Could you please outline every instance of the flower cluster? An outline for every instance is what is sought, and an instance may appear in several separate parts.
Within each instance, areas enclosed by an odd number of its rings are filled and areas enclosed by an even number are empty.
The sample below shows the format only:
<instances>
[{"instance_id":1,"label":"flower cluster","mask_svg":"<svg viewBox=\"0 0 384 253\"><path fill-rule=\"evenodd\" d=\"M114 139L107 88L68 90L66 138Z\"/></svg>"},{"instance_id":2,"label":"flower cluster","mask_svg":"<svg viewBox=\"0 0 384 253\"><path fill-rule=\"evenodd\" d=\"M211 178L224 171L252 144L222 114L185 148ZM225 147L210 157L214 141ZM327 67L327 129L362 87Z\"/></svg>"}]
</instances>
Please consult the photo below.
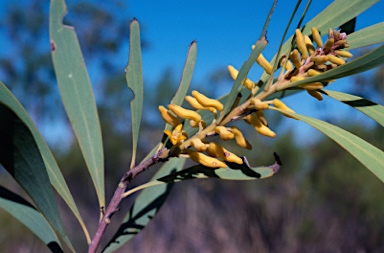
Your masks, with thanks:
<instances>
[{"instance_id":1,"label":"flower cluster","mask_svg":"<svg viewBox=\"0 0 384 253\"><path fill-rule=\"evenodd\" d=\"M242 82L243 86L250 90L251 94L248 99L239 106L239 99L232 105L231 109L219 123L218 116L225 108L220 101L209 98L195 90L191 92L193 96L186 96L185 100L196 110L190 110L174 104L169 104L167 110L163 105L158 108L164 121L173 127L173 131L163 130L173 145L168 156L185 156L196 162L208 167L217 168L225 168L227 162L242 164L243 160L235 154L226 149L216 142L209 142L208 137L218 135L222 140L226 141L234 139L238 146L247 149L252 149L251 145L244 137L240 130L234 126L225 126L230 122L241 119L252 126L260 134L273 138L277 135L269 128L263 112L264 110L277 108L286 116L296 119L291 113L295 112L278 99L265 100L277 90L275 87L284 83L294 82L318 75L346 63L344 58L349 58L353 55L344 49L349 47L345 34L335 30L329 29L327 41L323 44L320 34L316 28L312 28L312 41L308 35L304 36L298 28L295 33L296 47L290 53L280 58L280 66L283 70L274 83L260 91L260 84L258 85L246 77ZM297 86L304 89L311 95L320 100L323 96L317 91L325 86L322 82L313 82ZM261 53L255 61L270 75L273 75L273 67ZM214 114L214 119L208 127L197 110L208 110ZM193 127L198 129L197 133L189 138L183 128L185 119ZM231 64L228 69L232 78L236 80L238 72Z\"/></svg>"}]
</instances>

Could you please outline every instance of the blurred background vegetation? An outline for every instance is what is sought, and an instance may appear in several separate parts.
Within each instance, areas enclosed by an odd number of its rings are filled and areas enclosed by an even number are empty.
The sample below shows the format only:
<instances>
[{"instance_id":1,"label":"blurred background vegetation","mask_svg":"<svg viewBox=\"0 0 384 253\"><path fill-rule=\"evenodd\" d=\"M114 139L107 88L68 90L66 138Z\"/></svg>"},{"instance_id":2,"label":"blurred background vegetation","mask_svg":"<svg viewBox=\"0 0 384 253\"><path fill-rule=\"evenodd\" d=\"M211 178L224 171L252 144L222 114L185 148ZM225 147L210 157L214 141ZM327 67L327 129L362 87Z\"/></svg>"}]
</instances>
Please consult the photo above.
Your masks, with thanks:
<instances>
[{"instance_id":1,"label":"blurred background vegetation","mask_svg":"<svg viewBox=\"0 0 384 253\"><path fill-rule=\"evenodd\" d=\"M194 180L176 184L168 200L151 223L139 234L122 248L120 252L384 252L384 185L352 157L326 137L302 144L307 135L299 139L293 131L296 122L283 120L276 114L270 114L269 119L271 126L275 126L278 136L272 140L248 131L254 150L245 153L251 165L270 165L273 161L272 152L280 154L284 166L278 174L266 180L243 182L212 180ZM47 140L56 157L83 216L93 235L96 228L98 207L92 184L61 104L50 56L48 30L48 5L40 0L31 0L26 2L7 1L6 12L0 17L1 36L13 43L13 51L9 54L0 54L0 78L16 96L31 115ZM126 10L127 6L117 1L112 1L107 9L94 2L82 0L69 6L71 12L65 19L65 23L75 26L94 87L102 127L106 161L106 187L107 201L111 196L118 181L130 164L130 120L129 103L133 96L125 84L124 68L126 63L116 62L116 57L128 43L128 25L131 17L117 18L114 12ZM169 103L181 77L170 68L165 70L157 83L146 84L152 91L145 94L145 116L141 131L139 159L143 158L161 137L163 124L157 112L157 105ZM0 209L0 252L49 252L44 244L6 212ZM356 76L348 91L384 103L384 69L380 68L363 75ZM356 112L340 119L339 125L360 136L380 148L384 149L384 137L381 127L355 120L363 118ZM80 228L62 202L62 216L70 238L85 251L86 246ZM223 83L230 83L229 75L221 68L206 78L211 85L192 83L192 87L214 97L214 86ZM10 176L0 168L0 184L25 196ZM107 240L113 234L125 212L119 212L107 231ZM149 179L156 168L135 178L136 185ZM144 51L151 46L150 38L145 37L145 28L142 33ZM120 210L128 210L131 200L125 200Z\"/></svg>"}]
</instances>

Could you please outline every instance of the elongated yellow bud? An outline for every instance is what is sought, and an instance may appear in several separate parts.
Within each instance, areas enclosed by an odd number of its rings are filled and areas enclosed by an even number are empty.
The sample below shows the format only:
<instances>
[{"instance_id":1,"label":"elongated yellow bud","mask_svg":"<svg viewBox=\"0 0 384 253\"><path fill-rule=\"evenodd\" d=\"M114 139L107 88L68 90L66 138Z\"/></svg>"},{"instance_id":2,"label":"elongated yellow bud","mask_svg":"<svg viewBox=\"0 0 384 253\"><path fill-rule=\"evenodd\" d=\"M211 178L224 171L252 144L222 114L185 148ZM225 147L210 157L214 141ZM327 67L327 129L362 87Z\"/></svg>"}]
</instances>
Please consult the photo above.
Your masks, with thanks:
<instances>
[{"instance_id":1,"label":"elongated yellow bud","mask_svg":"<svg viewBox=\"0 0 384 253\"><path fill-rule=\"evenodd\" d=\"M312 32L313 39L319 49L320 48L323 46L323 42L322 41L321 36L317 28L315 27L313 27L311 28Z\"/></svg>"},{"instance_id":2,"label":"elongated yellow bud","mask_svg":"<svg viewBox=\"0 0 384 253\"><path fill-rule=\"evenodd\" d=\"M324 46L324 51L326 52L330 51L334 44L334 40L333 38L329 38L326 42Z\"/></svg>"},{"instance_id":3,"label":"elongated yellow bud","mask_svg":"<svg viewBox=\"0 0 384 253\"><path fill-rule=\"evenodd\" d=\"M319 92L315 90L307 90L307 93L313 97L320 101L323 100L322 94Z\"/></svg>"},{"instance_id":4,"label":"elongated yellow bud","mask_svg":"<svg viewBox=\"0 0 384 253\"><path fill-rule=\"evenodd\" d=\"M323 64L328 61L328 56L322 55L324 56L317 56L313 58L314 62L319 65Z\"/></svg>"},{"instance_id":5,"label":"elongated yellow bud","mask_svg":"<svg viewBox=\"0 0 384 253\"><path fill-rule=\"evenodd\" d=\"M309 37L310 36L305 35L304 38L304 42L305 40L306 47L310 54L311 56L315 51L315 49L313 44Z\"/></svg>"},{"instance_id":6,"label":"elongated yellow bud","mask_svg":"<svg viewBox=\"0 0 384 253\"><path fill-rule=\"evenodd\" d=\"M305 41L300 29L296 29L295 33L296 37L296 41L297 47L301 54L303 59L307 59L308 57L308 53Z\"/></svg>"},{"instance_id":7,"label":"elongated yellow bud","mask_svg":"<svg viewBox=\"0 0 384 253\"><path fill-rule=\"evenodd\" d=\"M312 77L313 76L314 76L324 73L317 70L311 69L310 68L307 72L308 75Z\"/></svg>"},{"instance_id":8,"label":"elongated yellow bud","mask_svg":"<svg viewBox=\"0 0 384 253\"><path fill-rule=\"evenodd\" d=\"M199 122L193 121L195 120L190 120L189 122L191 127L195 128L198 127L199 127L199 123L203 125L202 126L204 129L206 126L206 122L202 120Z\"/></svg>"},{"instance_id":9,"label":"elongated yellow bud","mask_svg":"<svg viewBox=\"0 0 384 253\"><path fill-rule=\"evenodd\" d=\"M196 151L192 151L188 150L187 154L189 155L190 159L205 166L213 168L226 168L227 166L225 163L217 159L206 155L202 153Z\"/></svg>"},{"instance_id":10,"label":"elongated yellow bud","mask_svg":"<svg viewBox=\"0 0 384 253\"><path fill-rule=\"evenodd\" d=\"M203 152L207 149L207 145L200 140L200 139L195 137L191 139L191 145L195 150L199 152Z\"/></svg>"},{"instance_id":11,"label":"elongated yellow bud","mask_svg":"<svg viewBox=\"0 0 384 253\"><path fill-rule=\"evenodd\" d=\"M330 61L335 64L337 65L341 65L345 64L345 60L342 59L336 56L332 55L328 55L328 57L329 61Z\"/></svg>"},{"instance_id":12,"label":"elongated yellow bud","mask_svg":"<svg viewBox=\"0 0 384 253\"><path fill-rule=\"evenodd\" d=\"M199 103L194 97L190 96L185 96L185 99L194 109L199 110L203 110L208 109L206 108Z\"/></svg>"},{"instance_id":13,"label":"elongated yellow bud","mask_svg":"<svg viewBox=\"0 0 384 253\"><path fill-rule=\"evenodd\" d=\"M298 81L303 80L306 78L302 76L292 76L290 80L290 82L294 82Z\"/></svg>"},{"instance_id":14,"label":"elongated yellow bud","mask_svg":"<svg viewBox=\"0 0 384 253\"><path fill-rule=\"evenodd\" d=\"M196 122L200 122L201 118L201 116L196 112L182 107L174 104L167 105L169 106L167 107L179 117L184 119L188 119L193 120Z\"/></svg>"},{"instance_id":15,"label":"elongated yellow bud","mask_svg":"<svg viewBox=\"0 0 384 253\"><path fill-rule=\"evenodd\" d=\"M277 99L274 99L273 101L273 105L278 108L289 112L295 113L294 111L284 104L281 100ZM298 119L295 117L290 115L283 112L282 114L287 117L295 119Z\"/></svg>"},{"instance_id":16,"label":"elongated yellow bud","mask_svg":"<svg viewBox=\"0 0 384 253\"><path fill-rule=\"evenodd\" d=\"M302 66L301 63L301 59L299 53L297 49L296 49L291 52L289 57L295 67L298 69Z\"/></svg>"},{"instance_id":17,"label":"elongated yellow bud","mask_svg":"<svg viewBox=\"0 0 384 253\"><path fill-rule=\"evenodd\" d=\"M213 99L211 99L202 94L195 90L191 92L193 96L197 101L199 103L203 106L206 107L212 107L220 111L222 111L224 106L223 105L222 103L217 100Z\"/></svg>"},{"instance_id":18,"label":"elongated yellow bud","mask_svg":"<svg viewBox=\"0 0 384 253\"><path fill-rule=\"evenodd\" d=\"M349 47L349 43L348 45L347 40L339 40L335 42L334 45L337 46L342 46L346 48Z\"/></svg>"},{"instance_id":19,"label":"elongated yellow bud","mask_svg":"<svg viewBox=\"0 0 384 253\"><path fill-rule=\"evenodd\" d=\"M235 140L238 145L243 148L251 150L252 149L252 145L246 140L242 133L236 126L232 126L231 129L235 136Z\"/></svg>"},{"instance_id":20,"label":"elongated yellow bud","mask_svg":"<svg viewBox=\"0 0 384 253\"><path fill-rule=\"evenodd\" d=\"M266 119L265 118L263 111L256 111L255 113L257 117L261 122L263 125L268 126L268 123Z\"/></svg>"},{"instance_id":21,"label":"elongated yellow bud","mask_svg":"<svg viewBox=\"0 0 384 253\"><path fill-rule=\"evenodd\" d=\"M206 153L211 156L220 158L221 159L228 162L233 162L238 164L242 164L243 162L243 160L239 157L233 153L227 150L217 143L213 142L212 142L210 143L209 143Z\"/></svg>"},{"instance_id":22,"label":"elongated yellow bud","mask_svg":"<svg viewBox=\"0 0 384 253\"><path fill-rule=\"evenodd\" d=\"M276 136L276 134L259 120L259 118L254 116L255 115L251 114L246 116L247 120L253 125L255 129L258 133L272 138Z\"/></svg>"},{"instance_id":23,"label":"elongated yellow bud","mask_svg":"<svg viewBox=\"0 0 384 253\"><path fill-rule=\"evenodd\" d=\"M239 72L239 71L234 68L233 66L229 65L227 66L229 67L227 67L231 77L232 77L233 80L236 80L237 76ZM243 83L243 84L247 89L252 90L254 88L255 84L254 82L247 78L246 78Z\"/></svg>"},{"instance_id":24,"label":"elongated yellow bud","mask_svg":"<svg viewBox=\"0 0 384 253\"><path fill-rule=\"evenodd\" d=\"M272 74L272 70L273 68L272 66L261 53L257 58L256 61L265 71L266 73L270 75Z\"/></svg>"},{"instance_id":25,"label":"elongated yellow bud","mask_svg":"<svg viewBox=\"0 0 384 253\"><path fill-rule=\"evenodd\" d=\"M234 133L233 133L230 131L224 126L217 126L215 129L215 131L218 135L219 133L220 138L226 141L226 140L230 140L234 138L235 137Z\"/></svg>"},{"instance_id":26,"label":"elongated yellow bud","mask_svg":"<svg viewBox=\"0 0 384 253\"><path fill-rule=\"evenodd\" d=\"M316 90L324 88L324 85L320 82L313 82L315 83L311 83L302 85L299 86L307 90Z\"/></svg>"},{"instance_id":27,"label":"elongated yellow bud","mask_svg":"<svg viewBox=\"0 0 384 253\"><path fill-rule=\"evenodd\" d=\"M339 56L341 57L350 58L353 56L349 51L341 50L335 50L334 52Z\"/></svg>"},{"instance_id":28,"label":"elongated yellow bud","mask_svg":"<svg viewBox=\"0 0 384 253\"><path fill-rule=\"evenodd\" d=\"M269 105L267 104L269 103L262 102L260 99L256 98L252 98L250 102L251 102L251 104L255 106L253 107L257 110L263 110L267 109Z\"/></svg>"},{"instance_id":29,"label":"elongated yellow bud","mask_svg":"<svg viewBox=\"0 0 384 253\"><path fill-rule=\"evenodd\" d=\"M164 106L160 105L158 108L160 112L161 116L165 122L169 124L174 127L175 127L182 123L168 111Z\"/></svg>"}]
</instances>

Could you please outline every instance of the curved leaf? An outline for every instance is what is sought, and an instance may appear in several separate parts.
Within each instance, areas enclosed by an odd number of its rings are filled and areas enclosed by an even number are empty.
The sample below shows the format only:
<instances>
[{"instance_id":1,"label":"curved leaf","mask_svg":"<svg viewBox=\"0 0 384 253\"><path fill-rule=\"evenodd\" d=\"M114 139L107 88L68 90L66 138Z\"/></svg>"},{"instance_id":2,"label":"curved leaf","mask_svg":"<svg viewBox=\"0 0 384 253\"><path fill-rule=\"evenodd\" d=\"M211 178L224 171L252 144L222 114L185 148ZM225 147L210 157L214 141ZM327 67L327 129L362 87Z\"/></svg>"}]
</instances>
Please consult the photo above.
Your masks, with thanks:
<instances>
[{"instance_id":1,"label":"curved leaf","mask_svg":"<svg viewBox=\"0 0 384 253\"><path fill-rule=\"evenodd\" d=\"M67 11L64 0L52 0L50 10L50 34L53 63L62 100L66 111L78 140L83 155L87 166L96 189L100 207L105 206L104 185L104 159L101 132L99 120L95 101L87 71L76 35L72 28L62 24L62 20Z\"/></svg>"},{"instance_id":2,"label":"curved leaf","mask_svg":"<svg viewBox=\"0 0 384 253\"><path fill-rule=\"evenodd\" d=\"M275 108L270 108L293 116L315 128L326 135L347 151L375 175L384 183L384 152L376 147L357 136L341 128L326 122L316 119L302 115L285 111Z\"/></svg>"},{"instance_id":3,"label":"curved leaf","mask_svg":"<svg viewBox=\"0 0 384 253\"><path fill-rule=\"evenodd\" d=\"M20 196L0 186L0 208L2 208L11 215L22 223L46 244L50 248L52 252L63 252L61 247L60 242L55 233L47 221L42 214L38 211L28 202Z\"/></svg>"},{"instance_id":4,"label":"curved leaf","mask_svg":"<svg viewBox=\"0 0 384 253\"><path fill-rule=\"evenodd\" d=\"M68 245L73 250L71 243L64 230L64 227L58 209L53 191L44 162L34 138L31 132L28 128L11 109L0 102L0 116L1 120L0 129L0 162L3 166L20 185L32 199L40 211L55 230Z\"/></svg>"},{"instance_id":5,"label":"curved leaf","mask_svg":"<svg viewBox=\"0 0 384 253\"><path fill-rule=\"evenodd\" d=\"M350 50L376 44L383 43L384 41L384 22L381 22L365 28L350 34L347 37L350 47L347 49Z\"/></svg>"},{"instance_id":6,"label":"curved leaf","mask_svg":"<svg viewBox=\"0 0 384 253\"><path fill-rule=\"evenodd\" d=\"M384 64L383 58L384 56L384 45L383 45L351 61L334 69L325 72L316 76L311 77L295 82L287 83L283 85L276 87L279 92L284 89L291 88L297 86L301 84L311 83L321 81L325 81L333 79L337 79L356 74L363 72Z\"/></svg>"},{"instance_id":7,"label":"curved leaf","mask_svg":"<svg viewBox=\"0 0 384 253\"><path fill-rule=\"evenodd\" d=\"M328 90L321 90L322 93L328 96L344 103L355 108L371 118L384 127L384 106L375 103L360 97L340 92Z\"/></svg>"},{"instance_id":8,"label":"curved leaf","mask_svg":"<svg viewBox=\"0 0 384 253\"><path fill-rule=\"evenodd\" d=\"M131 168L134 168L135 163L140 126L142 114L143 106L143 87L142 64L141 48L140 31L139 22L135 19L130 22L130 42L129 59L128 64L126 70L126 79L128 86L132 91L134 95L134 98L131 102L132 126L132 153Z\"/></svg>"},{"instance_id":9,"label":"curved leaf","mask_svg":"<svg viewBox=\"0 0 384 253\"><path fill-rule=\"evenodd\" d=\"M28 128L36 142L44 162L51 184L67 204L79 222L89 243L90 241L89 234L83 220L75 203L72 195L69 190L64 178L59 168L55 159L48 146L34 124L34 123L28 114L19 102L13 95L6 87L1 81L0 84L0 104L3 104L9 108L11 108L15 114L16 114L20 121L24 123Z\"/></svg>"},{"instance_id":10,"label":"curved leaf","mask_svg":"<svg viewBox=\"0 0 384 253\"><path fill-rule=\"evenodd\" d=\"M129 212L128 212L118 230L103 251L104 252L113 252L116 250L142 230L158 211L168 196L172 188L172 183L154 188L148 188L143 190L136 199ZM185 159L171 159L162 166L154 176L154 178L162 177L172 172L181 170L185 163Z\"/></svg>"}]
</instances>

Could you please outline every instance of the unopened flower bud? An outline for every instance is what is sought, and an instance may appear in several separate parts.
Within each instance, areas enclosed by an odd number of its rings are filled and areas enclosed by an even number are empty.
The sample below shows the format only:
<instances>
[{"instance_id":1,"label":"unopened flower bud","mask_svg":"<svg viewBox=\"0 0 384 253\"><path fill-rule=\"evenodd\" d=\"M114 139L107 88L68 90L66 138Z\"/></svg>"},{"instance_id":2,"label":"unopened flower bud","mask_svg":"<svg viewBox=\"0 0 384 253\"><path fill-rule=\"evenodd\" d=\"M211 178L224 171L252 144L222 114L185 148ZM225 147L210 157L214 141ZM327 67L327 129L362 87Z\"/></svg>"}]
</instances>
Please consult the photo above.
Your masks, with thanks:
<instances>
[{"instance_id":1,"label":"unopened flower bud","mask_svg":"<svg viewBox=\"0 0 384 253\"><path fill-rule=\"evenodd\" d=\"M229 65L227 66L229 67L227 67L231 77L232 77L233 80L236 80L237 76L239 71L234 68L233 66ZM246 77L243 83L243 84L247 89L252 90L254 88L255 84L254 82L247 78Z\"/></svg>"},{"instance_id":2,"label":"unopened flower bud","mask_svg":"<svg viewBox=\"0 0 384 253\"><path fill-rule=\"evenodd\" d=\"M332 55L328 55L328 57L329 61L330 61L335 64L337 65L341 65L345 64L345 60L342 59L336 56Z\"/></svg>"},{"instance_id":3,"label":"unopened flower bud","mask_svg":"<svg viewBox=\"0 0 384 253\"><path fill-rule=\"evenodd\" d=\"M174 127L175 127L182 123L168 111L164 106L160 105L158 108L160 112L161 116L165 122L169 124Z\"/></svg>"},{"instance_id":4,"label":"unopened flower bud","mask_svg":"<svg viewBox=\"0 0 384 253\"><path fill-rule=\"evenodd\" d=\"M224 106L223 105L222 103L217 100L208 98L204 95L195 90L191 92L193 96L197 101L199 103L205 107L212 107L218 110L218 111L222 111Z\"/></svg>"},{"instance_id":5,"label":"unopened flower bud","mask_svg":"<svg viewBox=\"0 0 384 253\"><path fill-rule=\"evenodd\" d=\"M271 75L272 73L273 68L271 64L267 61L263 55L264 54L260 54L257 58L256 61L265 71L267 74Z\"/></svg>"},{"instance_id":6,"label":"unopened flower bud","mask_svg":"<svg viewBox=\"0 0 384 253\"><path fill-rule=\"evenodd\" d=\"M204 143L198 138L195 137L191 139L191 145L195 150L199 152L203 152L207 149L207 145Z\"/></svg>"},{"instance_id":7,"label":"unopened flower bud","mask_svg":"<svg viewBox=\"0 0 384 253\"><path fill-rule=\"evenodd\" d=\"M215 131L218 135L219 133L220 138L226 141L226 140L230 140L234 138L235 137L234 133L230 131L224 126L217 126L215 129Z\"/></svg>"},{"instance_id":8,"label":"unopened flower bud","mask_svg":"<svg viewBox=\"0 0 384 253\"><path fill-rule=\"evenodd\" d=\"M300 29L296 29L295 33L296 37L296 42L298 50L300 51L303 59L307 59L308 57L308 53L305 41Z\"/></svg>"},{"instance_id":9,"label":"unopened flower bud","mask_svg":"<svg viewBox=\"0 0 384 253\"><path fill-rule=\"evenodd\" d=\"M329 38L326 42L324 46L324 50L325 52L329 52L333 46L334 44L334 40L333 38Z\"/></svg>"},{"instance_id":10,"label":"unopened flower bud","mask_svg":"<svg viewBox=\"0 0 384 253\"><path fill-rule=\"evenodd\" d=\"M298 69L301 67L301 59L299 53L297 49L296 49L291 52L289 57L295 67Z\"/></svg>"},{"instance_id":11,"label":"unopened flower bud","mask_svg":"<svg viewBox=\"0 0 384 253\"><path fill-rule=\"evenodd\" d=\"M268 108L268 103L263 102L259 99L254 97L250 101L252 105L253 105L256 110L264 110Z\"/></svg>"},{"instance_id":12,"label":"unopened flower bud","mask_svg":"<svg viewBox=\"0 0 384 253\"><path fill-rule=\"evenodd\" d=\"M349 51L341 50L335 50L334 52L339 56L341 57L350 58L353 56Z\"/></svg>"},{"instance_id":13,"label":"unopened flower bud","mask_svg":"<svg viewBox=\"0 0 384 253\"><path fill-rule=\"evenodd\" d=\"M310 36L305 35L304 38L304 42L305 40L306 47L310 54L311 56L315 51L315 49L313 44L309 37Z\"/></svg>"},{"instance_id":14,"label":"unopened flower bud","mask_svg":"<svg viewBox=\"0 0 384 253\"><path fill-rule=\"evenodd\" d=\"M223 147L217 143L213 142L209 143L206 153L211 156L220 158L221 159L228 162L233 162L238 164L242 164L243 162L243 160L239 157L233 153L227 150Z\"/></svg>"},{"instance_id":15,"label":"unopened flower bud","mask_svg":"<svg viewBox=\"0 0 384 253\"><path fill-rule=\"evenodd\" d=\"M274 99L273 101L273 105L278 108L282 110L284 110L290 112L295 113L294 111L284 104L281 100L277 99ZM290 118L297 119L296 117L290 115L283 112L282 113L283 115Z\"/></svg>"},{"instance_id":16,"label":"unopened flower bud","mask_svg":"<svg viewBox=\"0 0 384 253\"><path fill-rule=\"evenodd\" d=\"M213 168L226 168L227 166L225 163L217 159L206 155L202 153L196 151L192 151L188 150L187 154L189 155L190 159L205 166Z\"/></svg>"},{"instance_id":17,"label":"unopened flower bud","mask_svg":"<svg viewBox=\"0 0 384 253\"><path fill-rule=\"evenodd\" d=\"M241 132L237 127L233 126L231 128L233 133L235 134L235 140L238 145L243 148L251 150L252 149L252 145L247 141Z\"/></svg>"},{"instance_id":18,"label":"unopened flower bud","mask_svg":"<svg viewBox=\"0 0 384 253\"><path fill-rule=\"evenodd\" d=\"M179 117L185 119L195 120L193 121L198 122L201 120L201 116L196 112L182 107L174 104L167 105L169 106L167 107Z\"/></svg>"},{"instance_id":19,"label":"unopened flower bud","mask_svg":"<svg viewBox=\"0 0 384 253\"><path fill-rule=\"evenodd\" d=\"M316 90L307 90L307 93L313 97L320 101L323 100L322 94Z\"/></svg>"},{"instance_id":20,"label":"unopened flower bud","mask_svg":"<svg viewBox=\"0 0 384 253\"><path fill-rule=\"evenodd\" d=\"M309 69L307 72L307 73L310 77L318 75L324 73L319 71L318 70L310 69Z\"/></svg>"},{"instance_id":21,"label":"unopened flower bud","mask_svg":"<svg viewBox=\"0 0 384 253\"><path fill-rule=\"evenodd\" d=\"M312 27L312 33L313 39L316 44L318 48L322 48L323 44L321 37L321 35L319 33L318 29L316 27Z\"/></svg>"}]
</instances>

